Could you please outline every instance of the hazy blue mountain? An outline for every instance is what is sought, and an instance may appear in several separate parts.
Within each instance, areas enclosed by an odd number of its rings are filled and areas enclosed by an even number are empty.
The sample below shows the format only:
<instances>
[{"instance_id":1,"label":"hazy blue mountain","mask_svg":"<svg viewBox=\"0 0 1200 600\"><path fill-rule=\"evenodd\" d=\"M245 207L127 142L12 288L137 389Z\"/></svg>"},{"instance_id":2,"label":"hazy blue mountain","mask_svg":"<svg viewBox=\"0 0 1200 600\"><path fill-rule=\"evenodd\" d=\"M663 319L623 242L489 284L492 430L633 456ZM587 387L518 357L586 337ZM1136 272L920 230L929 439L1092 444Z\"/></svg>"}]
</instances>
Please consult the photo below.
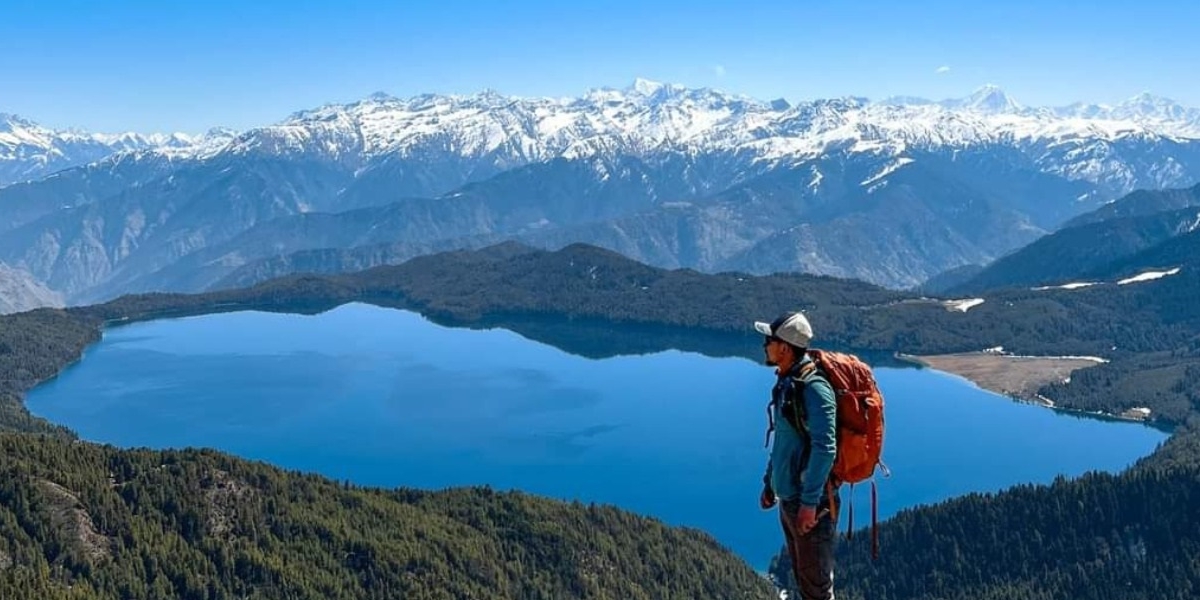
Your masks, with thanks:
<instances>
[{"instance_id":1,"label":"hazy blue mountain","mask_svg":"<svg viewBox=\"0 0 1200 600\"><path fill-rule=\"evenodd\" d=\"M159 139L35 181L0 188L0 258L73 302L99 300L137 289L199 290L242 272L265 278L307 265L356 267L429 251L513 239L548 249L578 242L600 245L654 265L755 272L796 271L858 278L903 289L965 264L987 264L1134 190L1186 186L1200 180L1200 127L1194 111L1154 97L1140 97L1114 108L1031 108L989 86L961 100L938 102L896 99L877 102L851 97L794 103L764 102L731 93L638 80L624 89L596 89L572 99L514 98L487 91L469 96L422 95L404 99L383 95L298 112L275 124L242 132L215 131L201 138Z\"/></svg>"},{"instance_id":2,"label":"hazy blue mountain","mask_svg":"<svg viewBox=\"0 0 1200 600\"><path fill-rule=\"evenodd\" d=\"M951 293L976 293L983 290L1011 286L1038 286L1055 284L1082 283L1089 275L1110 273L1109 266L1200 228L1200 186L1182 190L1138 191L1102 208L1075 219L1067 226L997 260L969 279L949 289Z\"/></svg>"}]
</instances>

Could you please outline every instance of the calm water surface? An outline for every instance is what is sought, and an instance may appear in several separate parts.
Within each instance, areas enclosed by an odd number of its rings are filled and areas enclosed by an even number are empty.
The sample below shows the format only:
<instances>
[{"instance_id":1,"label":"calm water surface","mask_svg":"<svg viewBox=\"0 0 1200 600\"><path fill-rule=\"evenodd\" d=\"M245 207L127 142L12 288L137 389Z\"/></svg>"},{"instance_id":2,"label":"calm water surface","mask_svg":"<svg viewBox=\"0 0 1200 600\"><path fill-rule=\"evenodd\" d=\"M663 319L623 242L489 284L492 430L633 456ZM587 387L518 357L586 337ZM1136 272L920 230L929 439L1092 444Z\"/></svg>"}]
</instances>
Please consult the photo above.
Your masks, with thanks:
<instances>
[{"instance_id":1,"label":"calm water surface","mask_svg":"<svg viewBox=\"0 0 1200 600\"><path fill-rule=\"evenodd\" d=\"M75 429L85 439L128 447L213 447L249 458L374 486L439 487L486 484L561 498L610 503L675 524L703 528L761 570L781 543L776 514L756 508L767 451L763 447L765 408L773 371L744 358L717 358L676 350L603 359L587 359L501 329L477 330L442 327L411 313L355 303L315 316L244 312L136 324L108 330L101 342L87 350L84 360L29 394L31 412ZM993 491L1021 482L1044 482L1093 469L1116 471L1154 450L1166 435L1147 426L1067 416L988 393L959 378L924 369L875 368L888 410L885 458L894 475L880 482L880 518L900 509L974 491ZM857 490L856 524L866 523L869 489Z\"/></svg>"}]
</instances>

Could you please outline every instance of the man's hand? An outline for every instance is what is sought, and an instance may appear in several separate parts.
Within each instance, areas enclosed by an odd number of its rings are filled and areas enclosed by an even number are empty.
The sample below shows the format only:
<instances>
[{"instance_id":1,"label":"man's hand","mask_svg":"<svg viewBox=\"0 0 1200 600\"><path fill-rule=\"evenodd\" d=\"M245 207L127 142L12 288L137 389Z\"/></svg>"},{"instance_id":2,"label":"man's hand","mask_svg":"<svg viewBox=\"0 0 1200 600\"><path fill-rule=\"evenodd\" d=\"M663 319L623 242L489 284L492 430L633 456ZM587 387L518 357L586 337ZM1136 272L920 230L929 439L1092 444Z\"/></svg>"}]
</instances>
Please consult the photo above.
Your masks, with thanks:
<instances>
[{"instance_id":1,"label":"man's hand","mask_svg":"<svg viewBox=\"0 0 1200 600\"><path fill-rule=\"evenodd\" d=\"M769 485L764 487L760 496L760 506L763 510L767 510L773 507L776 503L776 497L773 491Z\"/></svg>"},{"instance_id":2,"label":"man's hand","mask_svg":"<svg viewBox=\"0 0 1200 600\"><path fill-rule=\"evenodd\" d=\"M816 507L808 506L801 506L797 516L796 525L801 535L805 535L815 527L817 522Z\"/></svg>"}]
</instances>

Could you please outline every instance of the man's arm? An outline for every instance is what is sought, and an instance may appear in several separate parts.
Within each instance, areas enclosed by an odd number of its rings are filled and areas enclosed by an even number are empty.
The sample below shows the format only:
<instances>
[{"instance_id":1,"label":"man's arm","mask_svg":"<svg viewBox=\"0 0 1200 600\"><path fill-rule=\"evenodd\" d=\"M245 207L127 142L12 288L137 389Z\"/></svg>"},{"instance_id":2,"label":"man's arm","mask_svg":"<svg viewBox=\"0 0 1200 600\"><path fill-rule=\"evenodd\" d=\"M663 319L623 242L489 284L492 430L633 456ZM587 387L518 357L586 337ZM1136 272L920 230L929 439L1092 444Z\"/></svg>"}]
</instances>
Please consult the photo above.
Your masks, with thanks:
<instances>
[{"instance_id":1,"label":"man's arm","mask_svg":"<svg viewBox=\"0 0 1200 600\"><path fill-rule=\"evenodd\" d=\"M822 493L836 457L836 417L837 407L835 395L830 385L823 380L814 380L807 388L804 396L810 447L809 459L802 478L801 505L815 507L819 504Z\"/></svg>"}]
</instances>

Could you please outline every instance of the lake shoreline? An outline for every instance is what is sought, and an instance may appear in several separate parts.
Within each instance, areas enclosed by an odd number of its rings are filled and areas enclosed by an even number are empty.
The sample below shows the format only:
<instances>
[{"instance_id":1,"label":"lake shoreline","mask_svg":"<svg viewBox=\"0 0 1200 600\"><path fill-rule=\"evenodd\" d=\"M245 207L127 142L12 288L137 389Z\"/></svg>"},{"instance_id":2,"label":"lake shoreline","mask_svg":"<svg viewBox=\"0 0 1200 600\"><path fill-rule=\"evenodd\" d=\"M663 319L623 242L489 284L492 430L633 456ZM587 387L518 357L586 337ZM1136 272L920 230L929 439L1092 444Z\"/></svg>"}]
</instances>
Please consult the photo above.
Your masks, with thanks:
<instances>
[{"instance_id":1,"label":"lake shoreline","mask_svg":"<svg viewBox=\"0 0 1200 600\"><path fill-rule=\"evenodd\" d=\"M1069 383L1071 374L1077 370L1096 366L1108 361L1095 357L1072 356L1062 357L1040 356L1016 356L993 350L931 355L895 354L898 359L963 378L988 391L1008 397L1018 402L1040 406L1062 412L1102 417L1122 421L1148 423L1151 416L1149 409L1137 408L1118 414L1101 411L1088 411L1061 406L1038 392L1043 386L1053 383Z\"/></svg>"}]
</instances>

